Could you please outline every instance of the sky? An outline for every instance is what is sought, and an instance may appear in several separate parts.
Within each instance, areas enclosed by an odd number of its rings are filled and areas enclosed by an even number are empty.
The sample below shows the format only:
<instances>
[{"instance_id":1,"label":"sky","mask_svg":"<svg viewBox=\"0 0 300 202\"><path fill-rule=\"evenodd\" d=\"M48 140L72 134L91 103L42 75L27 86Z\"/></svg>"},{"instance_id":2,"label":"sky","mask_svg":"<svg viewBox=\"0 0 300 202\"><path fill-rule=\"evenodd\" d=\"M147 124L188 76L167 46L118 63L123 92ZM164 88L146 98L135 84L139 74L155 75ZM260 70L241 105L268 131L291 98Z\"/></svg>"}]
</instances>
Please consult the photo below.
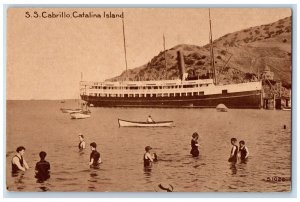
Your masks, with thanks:
<instances>
[{"instance_id":1,"label":"sky","mask_svg":"<svg viewBox=\"0 0 300 202\"><path fill-rule=\"evenodd\" d=\"M103 12L118 14L124 13L127 60L129 69L141 66L147 63L163 49L163 34L166 39L166 50L180 44L189 44L201 46L207 44L209 37L208 8L145 8L141 9L125 8L33 8L9 8L7 12L6 41L6 96L8 100L52 99L71 99L79 97L79 81L83 72L83 80L92 81L101 81L119 75L125 68L122 23L122 18L103 18ZM291 15L291 9L285 8L211 8L213 38L216 39L226 34L254 26L270 23ZM81 13L83 12L101 15L101 18L73 18L61 17L51 18L52 13L72 16L73 12ZM34 17L43 14L51 17Z\"/></svg>"}]
</instances>

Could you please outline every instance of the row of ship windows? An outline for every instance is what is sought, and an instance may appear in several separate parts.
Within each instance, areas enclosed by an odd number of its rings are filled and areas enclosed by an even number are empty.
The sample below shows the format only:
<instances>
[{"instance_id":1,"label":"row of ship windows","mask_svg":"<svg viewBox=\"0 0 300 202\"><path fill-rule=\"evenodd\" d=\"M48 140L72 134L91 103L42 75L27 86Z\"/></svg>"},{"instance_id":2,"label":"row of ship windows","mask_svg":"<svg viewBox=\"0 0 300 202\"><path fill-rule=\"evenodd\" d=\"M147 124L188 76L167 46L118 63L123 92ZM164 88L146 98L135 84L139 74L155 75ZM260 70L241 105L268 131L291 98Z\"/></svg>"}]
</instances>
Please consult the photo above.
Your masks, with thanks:
<instances>
[{"instance_id":1,"label":"row of ship windows","mask_svg":"<svg viewBox=\"0 0 300 202\"><path fill-rule=\"evenodd\" d=\"M96 93L92 93L88 94L91 96L106 97L139 97L172 97L189 96L193 96L204 95L204 92L189 92L187 93L166 93L148 94L110 94L102 93L98 94Z\"/></svg>"},{"instance_id":2,"label":"row of ship windows","mask_svg":"<svg viewBox=\"0 0 300 202\"><path fill-rule=\"evenodd\" d=\"M122 87L117 87L101 86L90 86L90 89L116 89L120 90L121 89L130 90L147 89L168 89L187 88L191 88L208 86L211 84L196 84L194 85L185 85L161 86L143 86L137 87L139 86Z\"/></svg>"}]
</instances>

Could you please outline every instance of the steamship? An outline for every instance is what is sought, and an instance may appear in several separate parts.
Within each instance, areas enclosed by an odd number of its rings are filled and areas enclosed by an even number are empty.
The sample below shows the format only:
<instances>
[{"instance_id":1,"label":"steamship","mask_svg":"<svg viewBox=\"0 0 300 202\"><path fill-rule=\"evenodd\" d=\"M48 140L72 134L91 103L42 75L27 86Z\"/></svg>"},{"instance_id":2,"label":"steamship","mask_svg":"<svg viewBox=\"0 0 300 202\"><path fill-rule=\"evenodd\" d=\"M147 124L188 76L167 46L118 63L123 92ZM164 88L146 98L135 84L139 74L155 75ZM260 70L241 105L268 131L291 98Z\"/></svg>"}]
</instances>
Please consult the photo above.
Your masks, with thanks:
<instances>
[{"instance_id":1,"label":"steamship","mask_svg":"<svg viewBox=\"0 0 300 202\"><path fill-rule=\"evenodd\" d=\"M214 108L221 103L225 104L229 108L261 108L261 92L262 86L261 82L252 82L224 85L217 85L214 83L214 79L205 79L187 80L187 73L181 73L181 79L173 80L141 81L99 82L80 81L81 91L81 98L91 105L102 107L191 107Z\"/></svg>"},{"instance_id":2,"label":"steamship","mask_svg":"<svg viewBox=\"0 0 300 202\"><path fill-rule=\"evenodd\" d=\"M261 81L242 83L237 84L219 85L216 81L216 71L214 67L214 63L212 40L212 35L210 30L210 48L212 69L213 71L207 79L190 79L184 69L184 62L182 52L177 52L178 65L180 76L177 80L136 81L118 81L114 82L110 81L101 82L81 81L80 84L80 95L82 100L86 101L88 105L92 105L96 107L177 107L175 108L184 107L214 108L219 104L224 104L229 108L261 108L261 98L262 86ZM126 50L124 28L124 22L122 17L126 68L127 69ZM210 27L211 31L211 21L209 19Z\"/></svg>"}]
</instances>

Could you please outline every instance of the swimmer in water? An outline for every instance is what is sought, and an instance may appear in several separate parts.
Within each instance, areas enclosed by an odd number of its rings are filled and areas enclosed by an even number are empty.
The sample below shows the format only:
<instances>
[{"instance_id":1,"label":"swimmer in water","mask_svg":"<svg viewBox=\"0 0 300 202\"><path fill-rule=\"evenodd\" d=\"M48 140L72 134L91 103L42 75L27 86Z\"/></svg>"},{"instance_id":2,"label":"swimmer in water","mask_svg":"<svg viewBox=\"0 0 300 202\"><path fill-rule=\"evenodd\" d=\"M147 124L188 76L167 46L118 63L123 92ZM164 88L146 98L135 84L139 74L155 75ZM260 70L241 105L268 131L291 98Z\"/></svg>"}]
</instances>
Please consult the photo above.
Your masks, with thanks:
<instances>
[{"instance_id":1,"label":"swimmer in water","mask_svg":"<svg viewBox=\"0 0 300 202\"><path fill-rule=\"evenodd\" d=\"M30 168L29 167L26 161L23 156L24 156L25 151L25 147L21 146L16 149L17 154L12 158L12 172L15 173L21 170L22 171L27 171L25 170Z\"/></svg>"},{"instance_id":2,"label":"swimmer in water","mask_svg":"<svg viewBox=\"0 0 300 202\"><path fill-rule=\"evenodd\" d=\"M235 138L231 138L232 150L231 148L230 156L228 160L230 162L235 163L237 162L238 146L236 145L237 141L237 139Z\"/></svg>"},{"instance_id":3,"label":"swimmer in water","mask_svg":"<svg viewBox=\"0 0 300 202\"><path fill-rule=\"evenodd\" d=\"M80 133L79 138L80 141L78 146L79 148L79 150L81 150L85 149L86 145L86 144L84 140L84 136L81 134Z\"/></svg>"},{"instance_id":4,"label":"swimmer in water","mask_svg":"<svg viewBox=\"0 0 300 202\"><path fill-rule=\"evenodd\" d=\"M42 150L39 154L40 158L40 161L36 163L35 172L36 170L36 175L35 177L41 181L44 181L48 179L49 177L50 179L50 171L49 173L50 168L50 164L49 162L45 160L45 158L47 155L47 153L43 151Z\"/></svg>"},{"instance_id":5,"label":"swimmer in water","mask_svg":"<svg viewBox=\"0 0 300 202\"><path fill-rule=\"evenodd\" d=\"M247 160L247 159L249 155L249 151L247 147L245 145L245 141L241 140L239 143L240 146L239 149L240 158L242 162L246 160Z\"/></svg>"},{"instance_id":6,"label":"swimmer in water","mask_svg":"<svg viewBox=\"0 0 300 202\"><path fill-rule=\"evenodd\" d=\"M191 148L190 155L191 153L193 157L197 157L199 156L199 152L198 147L199 147L198 140L199 136L197 132L195 132L194 134L193 132L191 143Z\"/></svg>"},{"instance_id":7,"label":"swimmer in water","mask_svg":"<svg viewBox=\"0 0 300 202\"><path fill-rule=\"evenodd\" d=\"M146 146L145 149L146 152L143 157L144 165L144 167L149 167L151 166L153 161L154 161L153 156L150 152L150 150L153 148L149 146Z\"/></svg>"},{"instance_id":8,"label":"swimmer in water","mask_svg":"<svg viewBox=\"0 0 300 202\"><path fill-rule=\"evenodd\" d=\"M90 167L98 167L102 162L100 154L96 149L97 148L97 144L94 142L93 141L90 145L91 151L92 151L90 155L90 161L89 163Z\"/></svg>"}]
</instances>

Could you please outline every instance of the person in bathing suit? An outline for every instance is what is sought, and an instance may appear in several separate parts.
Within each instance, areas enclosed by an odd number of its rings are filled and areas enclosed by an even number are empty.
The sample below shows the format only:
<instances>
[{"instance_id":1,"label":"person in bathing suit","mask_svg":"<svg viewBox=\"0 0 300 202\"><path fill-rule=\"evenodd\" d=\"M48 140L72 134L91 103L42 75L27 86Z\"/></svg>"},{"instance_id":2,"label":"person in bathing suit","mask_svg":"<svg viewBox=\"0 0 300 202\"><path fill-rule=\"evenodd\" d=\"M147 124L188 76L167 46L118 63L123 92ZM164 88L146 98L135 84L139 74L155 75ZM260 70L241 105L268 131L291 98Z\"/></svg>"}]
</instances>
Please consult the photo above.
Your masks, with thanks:
<instances>
[{"instance_id":1,"label":"person in bathing suit","mask_svg":"<svg viewBox=\"0 0 300 202\"><path fill-rule=\"evenodd\" d=\"M80 141L78 146L79 148L79 150L81 150L85 149L86 145L86 144L84 140L84 136L81 134L80 133L79 138Z\"/></svg>"},{"instance_id":2,"label":"person in bathing suit","mask_svg":"<svg viewBox=\"0 0 300 202\"><path fill-rule=\"evenodd\" d=\"M27 171L25 170L29 169L29 167L26 161L23 156L24 156L25 151L25 147L21 146L19 146L16 150L17 154L12 158L12 172L15 173L21 170L22 171Z\"/></svg>"},{"instance_id":3,"label":"person in bathing suit","mask_svg":"<svg viewBox=\"0 0 300 202\"><path fill-rule=\"evenodd\" d=\"M249 155L249 151L247 147L245 145L245 141L243 140L242 139L239 143L240 146L239 149L240 158L242 162L246 161Z\"/></svg>"},{"instance_id":4,"label":"person in bathing suit","mask_svg":"<svg viewBox=\"0 0 300 202\"><path fill-rule=\"evenodd\" d=\"M198 147L199 147L198 140L199 136L197 132L195 132L194 134L193 132L191 143L191 148L190 155L191 153L193 157L197 157L199 156L199 152Z\"/></svg>"},{"instance_id":5,"label":"person in bathing suit","mask_svg":"<svg viewBox=\"0 0 300 202\"><path fill-rule=\"evenodd\" d=\"M154 160L153 156L154 157L151 153L150 150L152 150L152 147L148 146L146 146L145 149L146 152L143 157L144 165L144 167L149 167L151 166L153 161L154 161Z\"/></svg>"},{"instance_id":6,"label":"person in bathing suit","mask_svg":"<svg viewBox=\"0 0 300 202\"><path fill-rule=\"evenodd\" d=\"M94 142L93 141L90 145L91 151L92 151L90 155L90 160L89 164L91 168L98 168L100 164L101 163L102 163L101 157L99 152L96 150L97 146L98 145Z\"/></svg>"},{"instance_id":7,"label":"person in bathing suit","mask_svg":"<svg viewBox=\"0 0 300 202\"><path fill-rule=\"evenodd\" d=\"M232 146L229 159L228 158L228 162L236 163L237 161L238 150L238 146L236 145L237 141L237 139L235 138L231 138L231 142Z\"/></svg>"},{"instance_id":8,"label":"person in bathing suit","mask_svg":"<svg viewBox=\"0 0 300 202\"><path fill-rule=\"evenodd\" d=\"M42 150L39 154L40 158L40 161L36 163L35 169L36 173L35 177L40 181L41 181L41 182L46 180L50 178L50 171L49 173L50 168L50 164L49 162L45 160L45 158L47 155L47 153L43 151Z\"/></svg>"}]
</instances>

